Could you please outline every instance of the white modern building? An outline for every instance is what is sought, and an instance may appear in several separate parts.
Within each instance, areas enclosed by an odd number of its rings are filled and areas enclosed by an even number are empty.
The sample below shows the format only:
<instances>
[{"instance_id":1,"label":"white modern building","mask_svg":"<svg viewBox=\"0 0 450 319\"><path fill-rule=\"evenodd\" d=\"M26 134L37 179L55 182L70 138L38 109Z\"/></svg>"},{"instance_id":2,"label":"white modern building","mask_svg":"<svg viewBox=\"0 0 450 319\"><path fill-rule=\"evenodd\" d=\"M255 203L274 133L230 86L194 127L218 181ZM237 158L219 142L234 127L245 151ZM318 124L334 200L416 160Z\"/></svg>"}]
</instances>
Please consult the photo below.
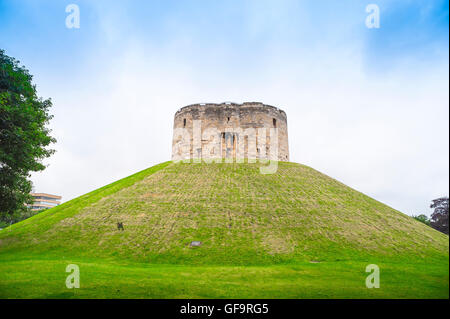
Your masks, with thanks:
<instances>
[{"instance_id":1,"label":"white modern building","mask_svg":"<svg viewBox=\"0 0 450 319\"><path fill-rule=\"evenodd\" d=\"M44 193L31 193L32 198L33 197L34 201L32 205L29 205L30 209L34 211L51 208L56 206L60 204L61 202L62 197L61 196Z\"/></svg>"}]
</instances>

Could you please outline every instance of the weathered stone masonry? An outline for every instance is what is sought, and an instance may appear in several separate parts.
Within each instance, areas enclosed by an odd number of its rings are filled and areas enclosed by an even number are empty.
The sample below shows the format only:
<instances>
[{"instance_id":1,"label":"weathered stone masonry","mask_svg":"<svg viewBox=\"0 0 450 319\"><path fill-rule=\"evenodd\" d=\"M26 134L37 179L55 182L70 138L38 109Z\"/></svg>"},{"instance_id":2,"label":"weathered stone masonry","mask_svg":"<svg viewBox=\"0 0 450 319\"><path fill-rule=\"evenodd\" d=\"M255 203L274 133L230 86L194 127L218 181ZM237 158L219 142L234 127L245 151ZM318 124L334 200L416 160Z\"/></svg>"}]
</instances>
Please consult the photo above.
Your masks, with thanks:
<instances>
[{"instance_id":1,"label":"weathered stone masonry","mask_svg":"<svg viewBox=\"0 0 450 319\"><path fill-rule=\"evenodd\" d=\"M196 104L183 107L176 112L174 120L174 130L172 160L190 159L195 158L200 159L267 159L283 161L289 161L289 155L287 125L287 118L285 112L275 107L257 102L246 102L242 104L230 103L212 104L214 103Z\"/></svg>"}]
</instances>

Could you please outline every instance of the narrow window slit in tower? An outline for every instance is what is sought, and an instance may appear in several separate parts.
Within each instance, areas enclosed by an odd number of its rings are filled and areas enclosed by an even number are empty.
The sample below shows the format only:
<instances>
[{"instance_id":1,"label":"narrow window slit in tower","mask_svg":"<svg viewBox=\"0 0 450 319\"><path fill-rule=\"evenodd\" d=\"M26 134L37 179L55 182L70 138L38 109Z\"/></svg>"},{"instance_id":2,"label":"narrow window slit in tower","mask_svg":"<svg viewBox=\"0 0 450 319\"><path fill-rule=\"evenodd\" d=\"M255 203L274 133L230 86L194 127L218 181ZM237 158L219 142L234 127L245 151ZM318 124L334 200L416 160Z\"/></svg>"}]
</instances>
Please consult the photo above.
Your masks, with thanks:
<instances>
[{"instance_id":1,"label":"narrow window slit in tower","mask_svg":"<svg viewBox=\"0 0 450 319\"><path fill-rule=\"evenodd\" d=\"M273 125L276 129L276 120L277 119L273 118Z\"/></svg>"},{"instance_id":2,"label":"narrow window slit in tower","mask_svg":"<svg viewBox=\"0 0 450 319\"><path fill-rule=\"evenodd\" d=\"M222 158L225 158L226 156L226 141L225 134L223 131L221 134L222 143L221 141L221 148Z\"/></svg>"},{"instance_id":3,"label":"narrow window slit in tower","mask_svg":"<svg viewBox=\"0 0 450 319\"><path fill-rule=\"evenodd\" d=\"M183 127L186 127L186 119L183 119Z\"/></svg>"},{"instance_id":4,"label":"narrow window slit in tower","mask_svg":"<svg viewBox=\"0 0 450 319\"><path fill-rule=\"evenodd\" d=\"M233 134L232 141L233 144L232 145L233 150L232 151L232 158L235 159L236 159L236 151L237 141L236 134Z\"/></svg>"}]
</instances>

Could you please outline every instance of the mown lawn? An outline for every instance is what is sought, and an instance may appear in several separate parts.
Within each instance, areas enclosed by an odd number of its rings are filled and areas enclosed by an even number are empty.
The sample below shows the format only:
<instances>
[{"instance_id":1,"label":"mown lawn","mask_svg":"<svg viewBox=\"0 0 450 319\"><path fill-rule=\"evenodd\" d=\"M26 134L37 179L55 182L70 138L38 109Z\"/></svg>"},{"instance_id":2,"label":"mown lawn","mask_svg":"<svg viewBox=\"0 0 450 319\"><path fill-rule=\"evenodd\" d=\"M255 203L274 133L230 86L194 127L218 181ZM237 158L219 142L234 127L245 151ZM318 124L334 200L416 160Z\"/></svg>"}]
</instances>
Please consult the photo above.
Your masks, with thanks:
<instances>
[{"instance_id":1,"label":"mown lawn","mask_svg":"<svg viewBox=\"0 0 450 319\"><path fill-rule=\"evenodd\" d=\"M359 262L338 262L306 263L264 266L195 266L109 262L98 260L64 259L41 259L37 256L30 259L18 259L12 256L4 256L0 257L0 298L449 298L448 262L435 266L428 264L380 263L380 288L366 289L365 282L367 274L365 270L366 264ZM68 289L65 285L66 276L70 275L65 271L67 264L77 264L80 269L80 289Z\"/></svg>"}]
</instances>

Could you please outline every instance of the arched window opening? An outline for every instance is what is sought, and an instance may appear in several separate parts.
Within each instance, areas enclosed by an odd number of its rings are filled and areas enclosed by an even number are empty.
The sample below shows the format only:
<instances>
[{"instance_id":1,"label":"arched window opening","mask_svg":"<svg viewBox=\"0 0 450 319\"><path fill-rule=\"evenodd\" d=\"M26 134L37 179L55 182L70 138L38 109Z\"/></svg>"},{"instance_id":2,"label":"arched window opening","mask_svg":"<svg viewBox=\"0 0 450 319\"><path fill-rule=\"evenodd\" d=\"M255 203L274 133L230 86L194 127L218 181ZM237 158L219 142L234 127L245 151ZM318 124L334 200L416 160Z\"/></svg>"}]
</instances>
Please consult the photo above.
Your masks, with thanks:
<instances>
[{"instance_id":1,"label":"arched window opening","mask_svg":"<svg viewBox=\"0 0 450 319\"><path fill-rule=\"evenodd\" d=\"M183 127L186 127L186 119L183 119Z\"/></svg>"},{"instance_id":2,"label":"arched window opening","mask_svg":"<svg viewBox=\"0 0 450 319\"><path fill-rule=\"evenodd\" d=\"M273 125L276 129L276 120L277 119L273 118Z\"/></svg>"}]
</instances>

